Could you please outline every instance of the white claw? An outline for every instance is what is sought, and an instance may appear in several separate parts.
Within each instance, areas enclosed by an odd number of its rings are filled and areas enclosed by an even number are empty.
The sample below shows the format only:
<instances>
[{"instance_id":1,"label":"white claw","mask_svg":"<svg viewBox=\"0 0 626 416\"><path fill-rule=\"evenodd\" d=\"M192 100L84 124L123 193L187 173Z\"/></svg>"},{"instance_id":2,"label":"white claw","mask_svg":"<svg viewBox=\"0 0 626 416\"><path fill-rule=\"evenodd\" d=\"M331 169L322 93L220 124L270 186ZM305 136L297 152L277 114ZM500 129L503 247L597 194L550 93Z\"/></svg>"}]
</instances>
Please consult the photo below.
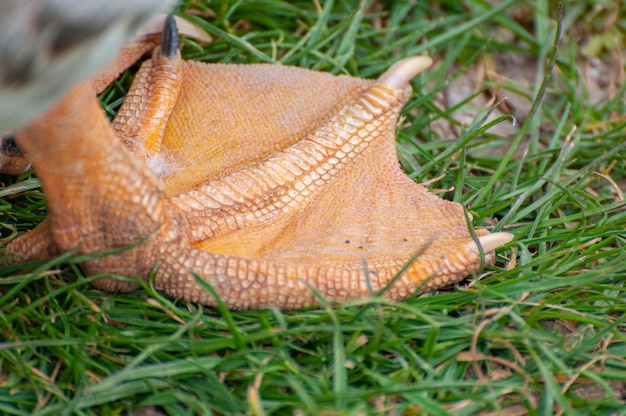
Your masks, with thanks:
<instances>
[{"instance_id":1,"label":"white claw","mask_svg":"<svg viewBox=\"0 0 626 416\"><path fill-rule=\"evenodd\" d=\"M496 233L479 236L478 239L482 247L483 253L488 253L493 251L497 248L509 242L514 238L514 234L503 232ZM468 243L468 248L474 250L478 250L474 241Z\"/></svg>"},{"instance_id":2,"label":"white claw","mask_svg":"<svg viewBox=\"0 0 626 416\"><path fill-rule=\"evenodd\" d=\"M407 58L394 64L383 74L379 77L378 81L397 89L402 89L408 85L411 79L412 79L418 74L429 68L433 63L432 58L425 56L416 56Z\"/></svg>"}]
</instances>

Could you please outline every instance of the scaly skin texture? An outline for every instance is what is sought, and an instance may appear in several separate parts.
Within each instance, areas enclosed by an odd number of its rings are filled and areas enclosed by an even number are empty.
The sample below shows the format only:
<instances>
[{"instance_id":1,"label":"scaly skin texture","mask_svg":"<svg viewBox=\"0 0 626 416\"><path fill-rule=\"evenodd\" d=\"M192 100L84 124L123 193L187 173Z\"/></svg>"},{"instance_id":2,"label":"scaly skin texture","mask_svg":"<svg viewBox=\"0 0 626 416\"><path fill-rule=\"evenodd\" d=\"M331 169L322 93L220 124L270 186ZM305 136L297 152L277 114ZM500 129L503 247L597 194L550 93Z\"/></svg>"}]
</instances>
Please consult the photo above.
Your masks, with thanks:
<instances>
[{"instance_id":1,"label":"scaly skin texture","mask_svg":"<svg viewBox=\"0 0 626 416\"><path fill-rule=\"evenodd\" d=\"M143 65L116 119L110 124L97 103L92 80L74 88L59 104L15 137L29 155L48 199L48 219L35 230L14 241L9 247L19 259L44 258L76 248L79 253L96 253L140 243L133 248L83 263L86 274L109 273L145 278L156 269L155 286L169 295L213 306L216 299L197 282L194 274L212 286L227 306L236 310L274 305L288 310L318 303L312 287L328 300L340 301L371 296L386 287L398 273L403 272L383 296L401 301L418 291L438 289L458 281L494 260L494 248L510 240L509 235L478 231L485 252L482 261L479 248L470 235L461 205L442 200L410 180L400 169L395 150L395 130L398 114L411 92L402 70L391 71L376 82L288 67L267 65L210 65L161 56L158 51ZM130 290L135 286L106 276L95 281L94 285L106 291Z\"/></svg>"}]
</instances>

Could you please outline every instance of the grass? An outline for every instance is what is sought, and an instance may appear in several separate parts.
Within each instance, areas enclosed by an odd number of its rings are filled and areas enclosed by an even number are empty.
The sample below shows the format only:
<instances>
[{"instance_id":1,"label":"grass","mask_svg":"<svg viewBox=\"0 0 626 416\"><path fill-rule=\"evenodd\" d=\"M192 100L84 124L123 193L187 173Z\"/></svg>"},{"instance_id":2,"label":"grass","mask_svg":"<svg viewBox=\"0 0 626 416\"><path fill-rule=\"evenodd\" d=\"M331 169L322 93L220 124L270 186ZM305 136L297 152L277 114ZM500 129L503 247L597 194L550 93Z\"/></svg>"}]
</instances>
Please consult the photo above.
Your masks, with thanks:
<instances>
[{"instance_id":1,"label":"grass","mask_svg":"<svg viewBox=\"0 0 626 416\"><path fill-rule=\"evenodd\" d=\"M193 3L206 17L189 17L216 38L206 46L183 40L185 57L210 62L277 62L331 72L375 77L400 57L428 52L440 65L418 78L398 134L399 156L408 174L420 182L436 178L430 188L449 190L441 195L461 202L472 212L476 224L514 233L517 238L500 252L497 264L455 288L396 303L378 299L290 312L273 309L238 312L204 307L164 297L145 283L142 290L124 294L104 294L92 289L70 253L50 262L0 269L0 413L10 415L127 415L146 408L170 414L436 414L624 414L626 375L626 211L623 195L626 182L625 109L623 89L593 105L581 78L587 57L611 61L613 37L623 44L626 13L622 6L577 2L566 3L562 38L550 73L557 14L546 1L505 1L492 8L480 0L435 3L411 2L288 2L268 0L256 2L186 2L178 9L183 16ZM503 136L485 131L489 124L511 123L509 115L488 122L485 110L465 125L452 120L451 110L436 106L436 95L477 62L504 53L536 58L537 78L529 87L509 82L500 89L528 94L537 110L513 135ZM3 177L0 224L3 240L31 228L45 218L45 199L30 173L17 177ZM102 95L104 107L111 112L118 107L132 74L126 74ZM443 139L432 126L441 119L457 126L458 137ZM500 41L506 33L516 40Z\"/></svg>"}]
</instances>

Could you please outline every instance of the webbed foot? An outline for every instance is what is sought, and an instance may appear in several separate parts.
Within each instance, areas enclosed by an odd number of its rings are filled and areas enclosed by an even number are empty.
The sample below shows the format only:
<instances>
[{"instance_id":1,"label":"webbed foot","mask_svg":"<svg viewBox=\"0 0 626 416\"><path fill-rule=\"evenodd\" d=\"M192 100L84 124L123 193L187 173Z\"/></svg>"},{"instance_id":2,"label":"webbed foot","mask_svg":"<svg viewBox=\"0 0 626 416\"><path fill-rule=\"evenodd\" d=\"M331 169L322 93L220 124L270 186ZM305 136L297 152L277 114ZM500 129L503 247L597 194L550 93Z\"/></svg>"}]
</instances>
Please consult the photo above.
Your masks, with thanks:
<instances>
[{"instance_id":1,"label":"webbed foot","mask_svg":"<svg viewBox=\"0 0 626 416\"><path fill-rule=\"evenodd\" d=\"M317 303L311 285L329 300L344 300L375 295L401 274L384 296L403 300L418 290L431 290L455 283L494 259L494 249L511 240L511 234L477 230L478 241L471 237L461 205L440 199L409 179L400 169L395 150L395 130L398 114L411 93L409 80L431 64L429 58L411 58L393 66L375 82L296 68L266 65L212 65L182 60L167 35L165 42L141 68L115 120L110 124L97 104L91 83L74 88L59 105L18 135L18 142L33 158L33 164L48 198L50 242L60 252L78 247L80 253L93 253L139 244L131 249L90 261L84 266L87 273L115 273L146 278L157 263L155 286L173 296L210 305L217 302L195 279L195 274L212 286L228 307L242 309L273 305L293 309ZM93 283L104 290L123 290L131 288L109 277ZM64 149L77 149L70 157Z\"/></svg>"}]
</instances>

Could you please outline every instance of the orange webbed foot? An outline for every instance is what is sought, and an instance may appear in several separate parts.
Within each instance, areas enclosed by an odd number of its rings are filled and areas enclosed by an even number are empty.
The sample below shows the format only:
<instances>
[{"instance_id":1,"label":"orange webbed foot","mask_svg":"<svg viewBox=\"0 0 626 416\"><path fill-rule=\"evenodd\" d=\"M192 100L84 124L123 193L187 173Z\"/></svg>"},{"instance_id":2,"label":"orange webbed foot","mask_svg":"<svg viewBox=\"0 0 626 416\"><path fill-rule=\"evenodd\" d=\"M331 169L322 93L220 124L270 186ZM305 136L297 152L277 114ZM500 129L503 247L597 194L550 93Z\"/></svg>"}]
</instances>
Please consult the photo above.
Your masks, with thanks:
<instances>
[{"instance_id":1,"label":"orange webbed foot","mask_svg":"<svg viewBox=\"0 0 626 416\"><path fill-rule=\"evenodd\" d=\"M402 300L419 290L429 290L455 283L494 259L494 249L510 240L512 235L477 230L478 241L471 237L461 205L442 200L410 180L401 170L395 152L395 128L399 112L411 93L408 81L431 64L430 58L412 57L393 66L375 82L296 68L270 65L212 65L182 60L173 45L174 37L164 36L165 42L141 68L115 120L109 124L88 87L76 88L64 103L17 137L31 155L49 201L51 238L60 251L78 247L81 252L91 253L141 242L136 248L87 263L86 271L135 275L145 278L158 262L155 285L173 296L214 306L216 300L196 281L195 274L210 284L229 307L243 309L274 305L284 308L297 308L317 303L311 286L328 299L340 301L370 296L384 289L398 273L402 274L383 296ZM127 289L111 278L94 282L99 287L109 290ZM71 158L57 147L79 149ZM165 30L173 35L171 20Z\"/></svg>"}]
</instances>

